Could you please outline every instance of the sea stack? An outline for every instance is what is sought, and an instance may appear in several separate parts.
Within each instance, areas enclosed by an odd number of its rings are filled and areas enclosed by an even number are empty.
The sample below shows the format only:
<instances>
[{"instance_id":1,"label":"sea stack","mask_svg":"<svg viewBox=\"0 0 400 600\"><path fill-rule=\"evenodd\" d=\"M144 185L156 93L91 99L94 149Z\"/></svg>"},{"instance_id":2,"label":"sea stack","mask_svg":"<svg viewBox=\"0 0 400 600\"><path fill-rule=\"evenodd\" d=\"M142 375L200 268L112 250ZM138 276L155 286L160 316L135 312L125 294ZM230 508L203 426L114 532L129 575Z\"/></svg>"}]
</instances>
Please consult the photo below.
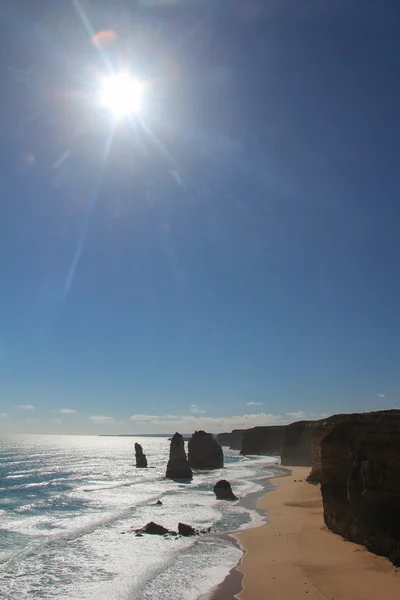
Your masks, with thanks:
<instances>
[{"instance_id":1,"label":"sea stack","mask_svg":"<svg viewBox=\"0 0 400 600\"><path fill-rule=\"evenodd\" d=\"M146 456L143 452L142 446L138 443L135 443L135 447L136 465L137 468L146 468L147 466L147 460Z\"/></svg>"},{"instance_id":2,"label":"sea stack","mask_svg":"<svg viewBox=\"0 0 400 600\"><path fill-rule=\"evenodd\" d=\"M167 467L166 477L170 479L175 479L179 480L184 479L192 479L193 474L188 462L185 450L183 438L181 434L175 433L171 440L170 447L170 455Z\"/></svg>"},{"instance_id":3,"label":"sea stack","mask_svg":"<svg viewBox=\"0 0 400 600\"><path fill-rule=\"evenodd\" d=\"M188 458L190 467L196 469L201 469L205 470L218 469L223 467L223 452L221 447L211 434L209 434L202 430L201 430L194 433L188 444Z\"/></svg>"}]
</instances>

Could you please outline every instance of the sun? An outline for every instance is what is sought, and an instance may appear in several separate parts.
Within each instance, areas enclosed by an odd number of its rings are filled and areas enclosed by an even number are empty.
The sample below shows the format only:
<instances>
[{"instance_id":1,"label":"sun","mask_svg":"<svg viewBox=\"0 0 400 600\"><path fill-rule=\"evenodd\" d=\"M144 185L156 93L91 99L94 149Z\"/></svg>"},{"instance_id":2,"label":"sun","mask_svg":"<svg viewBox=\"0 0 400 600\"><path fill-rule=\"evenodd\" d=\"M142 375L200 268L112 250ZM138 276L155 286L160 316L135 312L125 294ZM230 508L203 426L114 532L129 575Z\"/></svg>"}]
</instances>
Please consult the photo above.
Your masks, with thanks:
<instances>
[{"instance_id":1,"label":"sun","mask_svg":"<svg viewBox=\"0 0 400 600\"><path fill-rule=\"evenodd\" d=\"M122 73L106 77L102 80L99 95L100 104L109 111L114 118L118 120L122 118L139 114L143 108L143 94L144 88L143 83L134 79L128 73Z\"/></svg>"}]
</instances>

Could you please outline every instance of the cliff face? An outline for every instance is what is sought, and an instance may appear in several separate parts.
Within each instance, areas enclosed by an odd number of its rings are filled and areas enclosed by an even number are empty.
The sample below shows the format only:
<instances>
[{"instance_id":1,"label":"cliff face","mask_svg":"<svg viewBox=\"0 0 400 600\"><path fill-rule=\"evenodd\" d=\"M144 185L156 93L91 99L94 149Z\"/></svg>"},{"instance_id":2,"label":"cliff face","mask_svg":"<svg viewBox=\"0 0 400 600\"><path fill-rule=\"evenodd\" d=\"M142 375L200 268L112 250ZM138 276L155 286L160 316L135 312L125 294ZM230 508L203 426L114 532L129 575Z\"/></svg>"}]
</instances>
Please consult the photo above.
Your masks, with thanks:
<instances>
[{"instance_id":1,"label":"cliff face","mask_svg":"<svg viewBox=\"0 0 400 600\"><path fill-rule=\"evenodd\" d=\"M231 443L231 433L219 433L215 435L215 438L218 444L222 445L220 446L225 446L229 447Z\"/></svg>"},{"instance_id":2,"label":"cliff face","mask_svg":"<svg viewBox=\"0 0 400 600\"><path fill-rule=\"evenodd\" d=\"M241 429L235 429L231 431L230 449L241 450L242 446L242 442L243 434L245 430Z\"/></svg>"},{"instance_id":3,"label":"cliff face","mask_svg":"<svg viewBox=\"0 0 400 600\"><path fill-rule=\"evenodd\" d=\"M257 455L279 456L281 453L281 447L285 429L285 426L259 426L244 431L243 433L241 454Z\"/></svg>"},{"instance_id":4,"label":"cliff face","mask_svg":"<svg viewBox=\"0 0 400 600\"><path fill-rule=\"evenodd\" d=\"M311 447L312 469L307 479L308 482L315 484L321 483L322 470L321 469L321 444L323 439L332 431L335 426L347 421L355 416L354 414L338 414L315 422L315 427L311 442Z\"/></svg>"},{"instance_id":5,"label":"cliff face","mask_svg":"<svg viewBox=\"0 0 400 600\"><path fill-rule=\"evenodd\" d=\"M281 464L287 466L312 466L312 452L311 450L313 437L316 430L317 421L299 421L288 425L285 428L282 442L281 459Z\"/></svg>"},{"instance_id":6,"label":"cliff face","mask_svg":"<svg viewBox=\"0 0 400 600\"><path fill-rule=\"evenodd\" d=\"M192 479L192 471L188 463L184 445L184 440L181 434L175 433L171 440L170 447L170 457L167 466L166 477L172 479Z\"/></svg>"},{"instance_id":7,"label":"cliff face","mask_svg":"<svg viewBox=\"0 0 400 600\"><path fill-rule=\"evenodd\" d=\"M188 444L188 460L191 468L200 469L217 469L223 467L223 452L221 447L212 435L201 430L194 433Z\"/></svg>"},{"instance_id":8,"label":"cliff face","mask_svg":"<svg viewBox=\"0 0 400 600\"><path fill-rule=\"evenodd\" d=\"M325 523L333 531L356 543L364 544L370 551L389 557L396 565L400 563L400 410L353 415L344 422L338 424L322 439L321 450L322 475L321 480Z\"/></svg>"}]
</instances>

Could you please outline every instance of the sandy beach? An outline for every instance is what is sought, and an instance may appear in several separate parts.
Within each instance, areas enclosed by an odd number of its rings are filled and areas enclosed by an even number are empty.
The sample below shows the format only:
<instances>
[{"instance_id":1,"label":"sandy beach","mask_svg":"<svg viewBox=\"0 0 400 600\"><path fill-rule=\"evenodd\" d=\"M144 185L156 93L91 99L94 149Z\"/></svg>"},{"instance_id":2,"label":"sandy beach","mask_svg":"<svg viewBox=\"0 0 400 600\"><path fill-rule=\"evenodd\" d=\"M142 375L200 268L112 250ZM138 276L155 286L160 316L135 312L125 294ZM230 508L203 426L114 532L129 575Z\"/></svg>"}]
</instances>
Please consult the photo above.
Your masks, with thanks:
<instances>
[{"instance_id":1,"label":"sandy beach","mask_svg":"<svg viewBox=\"0 0 400 600\"><path fill-rule=\"evenodd\" d=\"M236 596L241 600L290 600L375 600L380 597L389 600L400 600L400 572L387 559L370 554L365 548L346 541L329 531L324 524L322 513L322 504L319 486L313 486L304 482L310 468L292 468L292 474L275 480L276 488L260 500L258 507L267 510L269 523L264 526L241 533L236 536L246 553L238 569L244 575L242 592ZM225 588L225 599L233 597L229 590ZM222 593L223 585L217 592Z\"/></svg>"}]
</instances>

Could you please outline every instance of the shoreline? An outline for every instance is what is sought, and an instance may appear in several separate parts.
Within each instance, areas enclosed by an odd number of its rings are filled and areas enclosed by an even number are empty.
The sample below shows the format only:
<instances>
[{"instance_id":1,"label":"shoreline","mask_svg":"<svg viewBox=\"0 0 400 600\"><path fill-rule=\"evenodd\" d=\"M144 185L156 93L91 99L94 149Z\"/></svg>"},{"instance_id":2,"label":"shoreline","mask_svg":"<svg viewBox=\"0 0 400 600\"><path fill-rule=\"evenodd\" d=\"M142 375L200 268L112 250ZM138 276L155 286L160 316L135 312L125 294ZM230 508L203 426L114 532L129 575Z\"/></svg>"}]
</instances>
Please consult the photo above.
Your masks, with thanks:
<instances>
[{"instance_id":1,"label":"shoreline","mask_svg":"<svg viewBox=\"0 0 400 600\"><path fill-rule=\"evenodd\" d=\"M351 543L327 529L323 520L322 502L320 487L309 484L305 481L310 469L303 467L294 467L286 473L269 479L275 485L271 493L267 492L258 502L257 509L268 514L268 523L254 528L229 534L239 545L243 553L242 558L223 581L201 600L257 600L264 597L273 600L295 597L306 600L376 600L377 596L388 600L400 600L400 571L387 559L370 553L365 547Z\"/></svg>"},{"instance_id":2,"label":"shoreline","mask_svg":"<svg viewBox=\"0 0 400 600\"><path fill-rule=\"evenodd\" d=\"M256 511L262 519L262 523L241 530L237 530L224 533L215 533L211 535L227 539L242 551L242 556L236 565L231 568L228 574L221 582L206 593L201 595L197 600L236 600L237 596L243 589L243 581L244 575L239 568L247 551L240 542L239 535L245 532L255 530L268 524L266 509L259 507L260 501L277 488L274 479L279 479L287 476L291 474L291 470L276 464L264 467L275 474L256 480L264 486L262 490L248 494L244 497L239 499L238 505L245 507L247 509Z\"/></svg>"}]
</instances>

